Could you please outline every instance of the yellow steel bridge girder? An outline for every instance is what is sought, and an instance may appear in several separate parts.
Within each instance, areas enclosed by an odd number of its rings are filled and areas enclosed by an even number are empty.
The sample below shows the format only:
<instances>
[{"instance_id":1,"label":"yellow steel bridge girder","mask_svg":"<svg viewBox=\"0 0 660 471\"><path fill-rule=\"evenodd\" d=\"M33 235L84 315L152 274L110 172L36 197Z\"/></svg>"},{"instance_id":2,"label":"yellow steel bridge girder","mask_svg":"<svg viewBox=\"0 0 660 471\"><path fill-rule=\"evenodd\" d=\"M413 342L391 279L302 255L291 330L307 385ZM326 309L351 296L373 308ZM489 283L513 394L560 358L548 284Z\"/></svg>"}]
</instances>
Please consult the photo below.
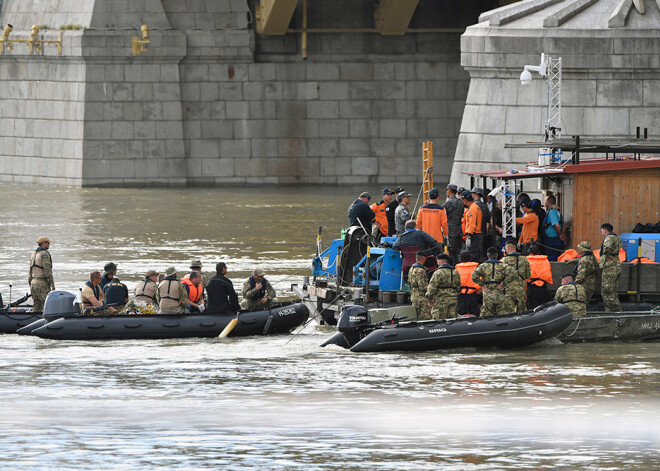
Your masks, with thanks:
<instances>
[{"instance_id":1,"label":"yellow steel bridge girder","mask_svg":"<svg viewBox=\"0 0 660 471\"><path fill-rule=\"evenodd\" d=\"M261 34L272 35L285 35L288 27L297 5L298 0L261 0L256 9L257 25L257 32Z\"/></svg>"},{"instance_id":2,"label":"yellow steel bridge girder","mask_svg":"<svg viewBox=\"0 0 660 471\"><path fill-rule=\"evenodd\" d=\"M419 0L381 0L376 10L376 24L381 34L386 35L404 35L407 29L415 10L418 6Z\"/></svg>"}]
</instances>

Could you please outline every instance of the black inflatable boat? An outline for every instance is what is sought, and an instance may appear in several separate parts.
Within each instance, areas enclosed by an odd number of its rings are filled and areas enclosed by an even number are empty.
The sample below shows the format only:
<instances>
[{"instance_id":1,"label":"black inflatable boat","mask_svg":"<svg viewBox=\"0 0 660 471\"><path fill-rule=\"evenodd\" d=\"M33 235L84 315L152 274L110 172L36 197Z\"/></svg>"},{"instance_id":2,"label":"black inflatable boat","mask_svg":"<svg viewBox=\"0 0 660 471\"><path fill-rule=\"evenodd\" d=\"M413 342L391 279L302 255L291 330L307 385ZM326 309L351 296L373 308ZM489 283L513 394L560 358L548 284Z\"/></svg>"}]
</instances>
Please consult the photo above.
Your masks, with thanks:
<instances>
[{"instance_id":1,"label":"black inflatable boat","mask_svg":"<svg viewBox=\"0 0 660 471\"><path fill-rule=\"evenodd\" d=\"M426 351L442 349L469 347L512 348L526 346L560 334L572 322L572 313L567 306L553 302L540 306L533 311L487 318L464 317L442 321L437 320L426 321L404 322L397 318L377 324L370 324L369 312L363 306L348 306L344 308L338 324L339 332L320 346L334 344L358 352L405 351Z\"/></svg>"},{"instance_id":2,"label":"black inflatable boat","mask_svg":"<svg viewBox=\"0 0 660 471\"><path fill-rule=\"evenodd\" d=\"M36 313L31 311L31 308L12 307L0 311L0 333L16 333L19 329L28 325L42 318L41 313Z\"/></svg>"}]
</instances>

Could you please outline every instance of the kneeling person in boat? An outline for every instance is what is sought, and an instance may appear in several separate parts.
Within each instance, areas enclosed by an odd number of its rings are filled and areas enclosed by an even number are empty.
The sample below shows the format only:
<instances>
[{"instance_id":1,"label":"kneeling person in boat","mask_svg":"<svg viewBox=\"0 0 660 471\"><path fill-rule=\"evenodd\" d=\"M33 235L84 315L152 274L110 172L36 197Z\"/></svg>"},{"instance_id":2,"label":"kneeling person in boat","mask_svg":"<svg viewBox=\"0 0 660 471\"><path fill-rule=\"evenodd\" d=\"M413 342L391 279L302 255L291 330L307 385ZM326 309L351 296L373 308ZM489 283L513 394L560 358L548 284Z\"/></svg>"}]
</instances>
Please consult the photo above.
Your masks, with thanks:
<instances>
[{"instance_id":1,"label":"kneeling person in boat","mask_svg":"<svg viewBox=\"0 0 660 471\"><path fill-rule=\"evenodd\" d=\"M408 276L408 284L411 289L411 299L412 303L416 309L418 320L428 320L432 319L431 312L431 308L426 294L429 282L428 273L424 264L427 258L423 251L416 252L416 263L411 266Z\"/></svg>"},{"instance_id":2,"label":"kneeling person in boat","mask_svg":"<svg viewBox=\"0 0 660 471\"><path fill-rule=\"evenodd\" d=\"M125 284L121 283L119 279L115 277L108 283L104 286L103 291L106 302L106 304L115 305L115 309L118 311L122 310L128 302L129 297L128 290Z\"/></svg>"},{"instance_id":3,"label":"kneeling person in boat","mask_svg":"<svg viewBox=\"0 0 660 471\"><path fill-rule=\"evenodd\" d=\"M241 308L238 300L238 296L234 288L231 280L226 277L227 271L227 265L223 262L216 263L216 275L210 279L206 289L208 296L208 308L209 312L220 313L233 313L238 312Z\"/></svg>"},{"instance_id":4,"label":"kneeling person in boat","mask_svg":"<svg viewBox=\"0 0 660 471\"><path fill-rule=\"evenodd\" d=\"M204 288L202 281L202 274L197 271L191 271L189 276L182 279L183 286L187 293L188 297L188 302L185 308L190 312L203 312L205 308L202 296Z\"/></svg>"},{"instance_id":5,"label":"kneeling person in boat","mask_svg":"<svg viewBox=\"0 0 660 471\"><path fill-rule=\"evenodd\" d=\"M247 308L248 310L252 310L268 308L272 305L276 296L276 293L269 281L264 278L265 274L264 270L258 268L253 271L253 275L248 278L244 283L242 291L243 298L246 300Z\"/></svg>"},{"instance_id":6,"label":"kneeling person in boat","mask_svg":"<svg viewBox=\"0 0 660 471\"><path fill-rule=\"evenodd\" d=\"M446 254L442 254L437 257L439 265L440 265L433 275L429 283L426 295L432 308L431 314L434 319L443 319L456 317L457 313L457 308L458 296L461 284L460 274L450 265L450 257Z\"/></svg>"},{"instance_id":7,"label":"kneeling person in boat","mask_svg":"<svg viewBox=\"0 0 660 471\"><path fill-rule=\"evenodd\" d=\"M586 315L586 294L583 286L575 283L573 274L567 273L562 278L562 285L557 290L554 299L556 302L564 304L570 308L574 317L582 317Z\"/></svg>"},{"instance_id":8,"label":"kneeling person in boat","mask_svg":"<svg viewBox=\"0 0 660 471\"><path fill-rule=\"evenodd\" d=\"M495 247L490 247L487 252L489 258L475 269L472 275L472 280L482 287L483 295L483 304L481 312L481 317L487 317L509 313L514 309L509 303L505 294L505 290L514 278L518 276L516 272L507 265L497 260L498 251Z\"/></svg>"},{"instance_id":9,"label":"kneeling person in boat","mask_svg":"<svg viewBox=\"0 0 660 471\"><path fill-rule=\"evenodd\" d=\"M188 303L188 297L182 282L177 279L176 270L174 267L169 267L165 273L165 278L159 283L156 295L159 306L158 314L182 314L187 312L185 307Z\"/></svg>"},{"instance_id":10,"label":"kneeling person in boat","mask_svg":"<svg viewBox=\"0 0 660 471\"><path fill-rule=\"evenodd\" d=\"M104 294L100 287L102 276L99 271L92 271L90 275L89 281L85 283L81 291L81 296L85 309L92 308L92 314L97 315L104 315L117 313L113 307L107 307L104 303Z\"/></svg>"}]
</instances>

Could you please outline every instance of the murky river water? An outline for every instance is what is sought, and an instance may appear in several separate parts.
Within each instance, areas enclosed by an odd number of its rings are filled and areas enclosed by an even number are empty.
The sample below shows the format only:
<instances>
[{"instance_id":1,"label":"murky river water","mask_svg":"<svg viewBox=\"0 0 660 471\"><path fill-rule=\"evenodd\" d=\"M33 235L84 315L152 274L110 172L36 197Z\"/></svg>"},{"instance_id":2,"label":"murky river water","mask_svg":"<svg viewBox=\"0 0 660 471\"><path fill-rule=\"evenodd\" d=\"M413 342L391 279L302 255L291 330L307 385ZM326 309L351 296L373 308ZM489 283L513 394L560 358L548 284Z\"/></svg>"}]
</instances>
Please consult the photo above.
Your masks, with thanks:
<instances>
[{"instance_id":1,"label":"murky river water","mask_svg":"<svg viewBox=\"0 0 660 471\"><path fill-rule=\"evenodd\" d=\"M329 328L311 325L297 335L250 338L88 342L54 341L11 335L0 336L0 468L83 469L96 468L351 469L652 469L660 467L660 343L563 345L553 342L508 352L468 350L417 354L353 354L337 348L317 348L332 332ZM39 235L51 237L57 289L77 290L91 271L112 260L119 265L119 276L132 289L144 271L175 265L182 273L193 259L201 259L206 269L225 260L236 285L256 266L264 267L280 294L307 272L319 224L325 226L326 243L345 222L345 210L357 191L337 188L196 190L139 190L73 189L4 185L0 187L0 289L6 302L11 281L14 299L26 291L27 261Z\"/></svg>"}]
</instances>

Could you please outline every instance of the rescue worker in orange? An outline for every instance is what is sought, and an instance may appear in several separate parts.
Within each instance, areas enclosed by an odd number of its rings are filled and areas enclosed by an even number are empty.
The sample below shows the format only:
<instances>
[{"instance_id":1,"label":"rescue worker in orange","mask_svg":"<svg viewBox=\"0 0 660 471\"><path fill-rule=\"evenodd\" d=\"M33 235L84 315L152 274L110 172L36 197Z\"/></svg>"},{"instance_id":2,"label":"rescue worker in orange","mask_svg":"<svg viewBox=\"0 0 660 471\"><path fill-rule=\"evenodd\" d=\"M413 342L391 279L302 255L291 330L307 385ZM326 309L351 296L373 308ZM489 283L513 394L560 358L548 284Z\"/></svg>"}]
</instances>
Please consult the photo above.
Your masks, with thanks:
<instances>
[{"instance_id":1,"label":"rescue worker in orange","mask_svg":"<svg viewBox=\"0 0 660 471\"><path fill-rule=\"evenodd\" d=\"M479 188L474 188L472 191L472 197L474 201L471 203L465 216L466 224L465 232L466 236L466 248L470 254L472 260L477 261L481 261L482 257L483 239L484 235L482 232L482 223L483 213L476 201L484 191Z\"/></svg>"},{"instance_id":2,"label":"rescue worker in orange","mask_svg":"<svg viewBox=\"0 0 660 471\"><path fill-rule=\"evenodd\" d=\"M202 276L200 272L192 271L189 275L181 280L188 295L188 302L185 308L190 312L204 312L205 307L202 295L204 288L202 281Z\"/></svg>"},{"instance_id":3,"label":"rescue worker in orange","mask_svg":"<svg viewBox=\"0 0 660 471\"><path fill-rule=\"evenodd\" d=\"M185 307L188 303L188 299L186 291L181 282L177 278L176 268L170 266L165 272L165 278L159 283L156 295L159 306L158 314L181 314L186 313Z\"/></svg>"},{"instance_id":4,"label":"rescue worker in orange","mask_svg":"<svg viewBox=\"0 0 660 471\"><path fill-rule=\"evenodd\" d=\"M386 209L388 205L393 199L394 191L390 188L384 188L381 193L383 198L377 203L375 203L370 207L375 214L375 222L372 234L376 240L388 235L388 222Z\"/></svg>"},{"instance_id":5,"label":"rescue worker in orange","mask_svg":"<svg viewBox=\"0 0 660 471\"><path fill-rule=\"evenodd\" d=\"M460 262L454 267L460 275L461 281L460 291L458 297L458 304L457 309L458 315L471 314L476 316L480 316L480 306L479 295L482 290L481 286L474 282L471 277L475 269L479 264L470 260L470 253L466 251L462 251L459 256Z\"/></svg>"},{"instance_id":6,"label":"rescue worker in orange","mask_svg":"<svg viewBox=\"0 0 660 471\"><path fill-rule=\"evenodd\" d=\"M548 300L547 289L547 284L553 284L551 265L547 255L541 255L541 247L537 244L530 245L530 255L527 256L530 266L531 274L527 280L527 309L532 309L544 303Z\"/></svg>"},{"instance_id":7,"label":"rescue worker in orange","mask_svg":"<svg viewBox=\"0 0 660 471\"><path fill-rule=\"evenodd\" d=\"M532 210L532 204L530 200L526 200L521 203L521 207L524 213L523 217L516 218L516 224L522 224L522 230L519 242L522 246L522 250L524 254L528 254L530 245L538 239L538 234L539 218Z\"/></svg>"},{"instance_id":8,"label":"rescue worker in orange","mask_svg":"<svg viewBox=\"0 0 660 471\"><path fill-rule=\"evenodd\" d=\"M439 190L434 188L429 191L429 203L422 206L418 211L416 228L422 230L433 237L437 242L443 242L447 247L448 227L447 216L444 207L438 203L439 197Z\"/></svg>"}]
</instances>

